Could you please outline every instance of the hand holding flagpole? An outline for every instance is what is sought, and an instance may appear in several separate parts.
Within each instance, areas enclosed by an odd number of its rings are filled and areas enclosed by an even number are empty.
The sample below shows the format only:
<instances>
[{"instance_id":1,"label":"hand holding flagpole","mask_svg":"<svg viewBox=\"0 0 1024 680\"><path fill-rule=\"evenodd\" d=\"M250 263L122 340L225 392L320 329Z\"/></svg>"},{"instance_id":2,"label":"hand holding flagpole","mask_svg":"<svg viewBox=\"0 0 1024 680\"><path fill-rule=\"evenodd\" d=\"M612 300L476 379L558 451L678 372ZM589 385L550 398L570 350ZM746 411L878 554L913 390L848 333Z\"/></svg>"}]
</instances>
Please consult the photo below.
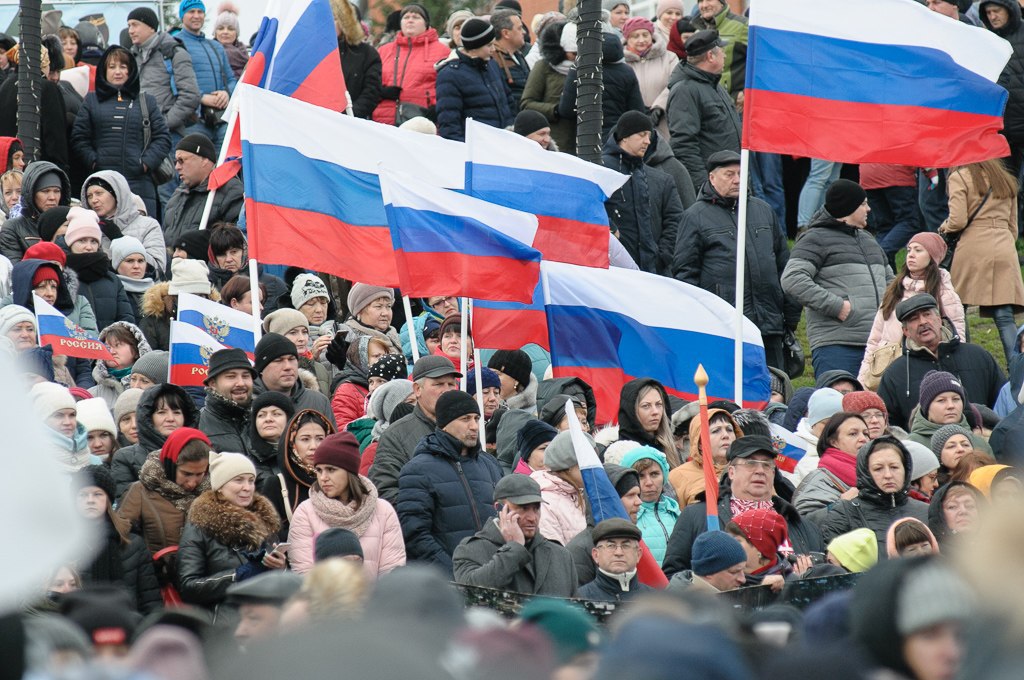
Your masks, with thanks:
<instances>
[{"instance_id":1,"label":"hand holding flagpole","mask_svg":"<svg viewBox=\"0 0 1024 680\"><path fill-rule=\"evenodd\" d=\"M702 454L702 465L704 474L707 517L707 528L710 532L719 529L719 523L717 511L718 503L718 482L711 449L706 387L710 379L700 363L694 376L694 381L698 388L699 401L700 435L700 446Z\"/></svg>"}]
</instances>

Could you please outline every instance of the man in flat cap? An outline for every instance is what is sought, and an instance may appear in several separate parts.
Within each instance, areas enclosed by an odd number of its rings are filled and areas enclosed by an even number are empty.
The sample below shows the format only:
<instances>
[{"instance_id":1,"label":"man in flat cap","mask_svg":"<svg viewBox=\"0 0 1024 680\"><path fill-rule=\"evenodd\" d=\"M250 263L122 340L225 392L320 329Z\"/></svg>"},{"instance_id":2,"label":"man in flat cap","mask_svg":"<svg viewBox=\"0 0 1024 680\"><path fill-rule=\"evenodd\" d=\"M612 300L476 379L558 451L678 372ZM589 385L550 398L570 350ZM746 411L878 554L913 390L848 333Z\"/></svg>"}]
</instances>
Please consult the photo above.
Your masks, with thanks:
<instances>
[{"instance_id":1,"label":"man in flat cap","mask_svg":"<svg viewBox=\"0 0 1024 680\"><path fill-rule=\"evenodd\" d=\"M598 523L592 533L594 541L592 556L598 571L594 580L580 588L578 596L585 599L618 602L633 598L639 593L652 590L649 586L640 583L637 574L637 567L640 557L641 532L635 524L627 520L619 518L611 518Z\"/></svg>"},{"instance_id":2,"label":"man in flat cap","mask_svg":"<svg viewBox=\"0 0 1024 680\"><path fill-rule=\"evenodd\" d=\"M693 34L685 43L687 59L678 64L669 79L669 93L667 113L672 152L686 167L694 183L695 191L699 192L707 174L707 161L714 152L726 150L740 152L741 123L732 98L720 83L726 60L724 44L715 30L702 30Z\"/></svg>"},{"instance_id":3,"label":"man in flat cap","mask_svg":"<svg viewBox=\"0 0 1024 680\"><path fill-rule=\"evenodd\" d=\"M227 592L228 602L238 606L240 619L234 634L236 640L244 650L249 641L269 638L275 636L278 631L282 609L287 600L300 590L302 583L302 577L288 570L273 570L268 572L229 586Z\"/></svg>"},{"instance_id":4,"label":"man in flat cap","mask_svg":"<svg viewBox=\"0 0 1024 680\"><path fill-rule=\"evenodd\" d=\"M732 150L716 151L708 158L706 178L696 201L684 214L682 225L676 242L672 273L676 279L715 293L731 304L735 304L736 232L740 177L740 155ZM783 228L779 227L776 214L766 202L750 196L747 203L746 249L747 275L744 314L754 322L762 333L768 366L785 370L783 336L787 329L795 331L802 311L799 305L782 290L780 278L789 259L789 250Z\"/></svg>"},{"instance_id":5,"label":"man in flat cap","mask_svg":"<svg viewBox=\"0 0 1024 680\"><path fill-rule=\"evenodd\" d=\"M483 529L460 543L453 555L455 581L461 584L481 586L528 594L571 597L576 589L576 575L572 558L567 549L547 539L538 532L542 503L539 484L527 475L513 474L502 478L495 487L494 498L500 509L497 517L486 522Z\"/></svg>"}]
</instances>

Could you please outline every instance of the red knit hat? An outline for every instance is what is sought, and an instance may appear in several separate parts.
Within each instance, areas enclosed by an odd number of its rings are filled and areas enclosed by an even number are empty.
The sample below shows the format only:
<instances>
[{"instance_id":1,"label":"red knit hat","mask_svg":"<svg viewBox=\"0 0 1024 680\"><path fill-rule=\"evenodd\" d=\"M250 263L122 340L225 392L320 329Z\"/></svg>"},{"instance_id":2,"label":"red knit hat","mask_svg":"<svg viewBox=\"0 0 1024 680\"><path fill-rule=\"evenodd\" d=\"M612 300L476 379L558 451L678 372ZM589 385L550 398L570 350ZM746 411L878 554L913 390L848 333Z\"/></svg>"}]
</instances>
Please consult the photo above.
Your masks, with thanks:
<instances>
[{"instance_id":1,"label":"red knit hat","mask_svg":"<svg viewBox=\"0 0 1024 680\"><path fill-rule=\"evenodd\" d=\"M35 288L45 281L53 281L59 284L59 276L55 270L50 266L39 266L32 278L31 285L33 289Z\"/></svg>"},{"instance_id":2,"label":"red knit hat","mask_svg":"<svg viewBox=\"0 0 1024 680\"><path fill-rule=\"evenodd\" d=\"M843 395L842 404L843 411L859 414L866 410L874 408L882 411L888 418L888 412L885 403L877 393L870 391L854 391Z\"/></svg>"},{"instance_id":3,"label":"red knit hat","mask_svg":"<svg viewBox=\"0 0 1024 680\"><path fill-rule=\"evenodd\" d=\"M24 259L38 259L50 262L55 262L62 268L66 266L67 255L57 244L50 242L40 242L33 245L26 250L24 255Z\"/></svg>"},{"instance_id":4,"label":"red knit hat","mask_svg":"<svg viewBox=\"0 0 1024 680\"><path fill-rule=\"evenodd\" d=\"M732 517L732 521L736 523L742 530L748 541L766 558L775 561L779 546L784 544L788 539L788 529L785 519L774 510L756 509L742 512Z\"/></svg>"},{"instance_id":5,"label":"red knit hat","mask_svg":"<svg viewBox=\"0 0 1024 680\"><path fill-rule=\"evenodd\" d=\"M178 457L185 445L191 441L197 439L205 443L212 448L212 444L206 435L198 429L187 427L182 427L173 431L167 438L161 449L160 456L160 460L164 462L169 461L177 463Z\"/></svg>"},{"instance_id":6,"label":"red knit hat","mask_svg":"<svg viewBox=\"0 0 1024 680\"><path fill-rule=\"evenodd\" d=\"M354 475L359 475L360 458L359 445L354 435L346 430L327 436L317 447L313 456L313 465L330 465L344 470Z\"/></svg>"}]
</instances>

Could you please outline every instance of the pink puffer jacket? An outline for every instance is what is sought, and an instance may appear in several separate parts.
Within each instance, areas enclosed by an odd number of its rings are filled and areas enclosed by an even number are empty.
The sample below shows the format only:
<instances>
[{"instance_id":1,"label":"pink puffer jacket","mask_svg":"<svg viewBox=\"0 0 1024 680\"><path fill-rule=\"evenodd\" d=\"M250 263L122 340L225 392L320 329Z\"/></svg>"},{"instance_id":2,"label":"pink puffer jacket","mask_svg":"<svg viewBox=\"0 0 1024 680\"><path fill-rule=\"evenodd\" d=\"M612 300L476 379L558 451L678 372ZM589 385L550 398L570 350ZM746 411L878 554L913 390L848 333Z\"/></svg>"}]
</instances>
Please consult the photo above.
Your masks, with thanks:
<instances>
[{"instance_id":1,"label":"pink puffer jacket","mask_svg":"<svg viewBox=\"0 0 1024 680\"><path fill-rule=\"evenodd\" d=\"M587 527L586 515L579 505L580 492L567 482L557 477L547 470L539 470L530 475L539 485L544 503L541 507L539 530L543 536L564 546Z\"/></svg>"},{"instance_id":2,"label":"pink puffer jacket","mask_svg":"<svg viewBox=\"0 0 1024 680\"><path fill-rule=\"evenodd\" d=\"M366 575L372 580L406 563L405 547L401 528L396 512L388 502L378 498L376 510L360 541L364 555L364 567ZM317 513L309 499L299 505L294 514L290 525L288 538L291 545L288 555L292 570L301 574L310 570L314 562L314 548L316 536L330 528Z\"/></svg>"}]
</instances>

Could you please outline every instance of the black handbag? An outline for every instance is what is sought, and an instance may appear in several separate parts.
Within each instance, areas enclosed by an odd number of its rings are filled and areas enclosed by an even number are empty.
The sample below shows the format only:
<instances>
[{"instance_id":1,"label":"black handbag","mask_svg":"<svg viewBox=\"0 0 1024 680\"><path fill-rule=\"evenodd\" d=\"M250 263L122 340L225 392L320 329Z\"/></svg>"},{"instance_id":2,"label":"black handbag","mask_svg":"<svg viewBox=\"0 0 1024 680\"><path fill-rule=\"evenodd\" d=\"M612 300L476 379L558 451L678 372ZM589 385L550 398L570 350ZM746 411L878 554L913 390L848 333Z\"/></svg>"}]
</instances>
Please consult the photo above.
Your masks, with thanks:
<instances>
[{"instance_id":1,"label":"black handbag","mask_svg":"<svg viewBox=\"0 0 1024 680\"><path fill-rule=\"evenodd\" d=\"M949 271L951 267L959 240L986 203L992 192L991 185L983 198L981 202L970 215L963 229L952 233L944 233L940 234L944 241L947 247L946 253L939 265L942 268Z\"/></svg>"},{"instance_id":2,"label":"black handbag","mask_svg":"<svg viewBox=\"0 0 1024 680\"><path fill-rule=\"evenodd\" d=\"M783 350L785 367L785 371L792 380L798 378L804 373L806 359L803 349L798 340L795 334L792 330L787 329L783 336Z\"/></svg>"},{"instance_id":3,"label":"black handbag","mask_svg":"<svg viewBox=\"0 0 1024 680\"><path fill-rule=\"evenodd\" d=\"M404 102L399 99L396 102L395 126L400 126L404 123L413 118L418 117L432 118L429 108L416 104L408 102ZM401 77L396 85L401 90L406 72L409 58L411 57L411 48L403 65ZM397 78L399 55L400 49L396 49L395 56L394 71Z\"/></svg>"}]
</instances>

